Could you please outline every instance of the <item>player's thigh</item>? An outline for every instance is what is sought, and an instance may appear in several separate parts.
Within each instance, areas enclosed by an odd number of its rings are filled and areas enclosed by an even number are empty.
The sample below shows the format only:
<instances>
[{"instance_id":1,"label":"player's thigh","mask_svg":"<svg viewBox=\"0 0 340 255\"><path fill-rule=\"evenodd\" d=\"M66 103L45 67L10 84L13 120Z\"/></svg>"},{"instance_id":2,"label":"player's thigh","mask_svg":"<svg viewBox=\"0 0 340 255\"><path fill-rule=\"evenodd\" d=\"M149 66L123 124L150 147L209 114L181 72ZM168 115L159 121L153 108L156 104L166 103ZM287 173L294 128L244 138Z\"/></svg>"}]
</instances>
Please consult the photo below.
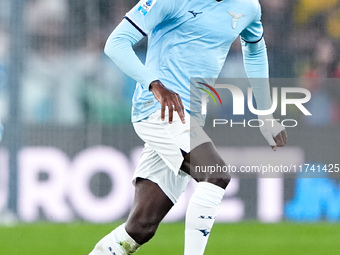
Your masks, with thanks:
<instances>
[{"instance_id":1,"label":"player's thigh","mask_svg":"<svg viewBox=\"0 0 340 255\"><path fill-rule=\"evenodd\" d=\"M184 156L184 160L181 169L191 176L197 181L205 181L213 183L223 188L227 186L230 180L230 174L226 170L226 164L217 151L216 148L212 142L206 142L196 147Z\"/></svg>"}]
</instances>

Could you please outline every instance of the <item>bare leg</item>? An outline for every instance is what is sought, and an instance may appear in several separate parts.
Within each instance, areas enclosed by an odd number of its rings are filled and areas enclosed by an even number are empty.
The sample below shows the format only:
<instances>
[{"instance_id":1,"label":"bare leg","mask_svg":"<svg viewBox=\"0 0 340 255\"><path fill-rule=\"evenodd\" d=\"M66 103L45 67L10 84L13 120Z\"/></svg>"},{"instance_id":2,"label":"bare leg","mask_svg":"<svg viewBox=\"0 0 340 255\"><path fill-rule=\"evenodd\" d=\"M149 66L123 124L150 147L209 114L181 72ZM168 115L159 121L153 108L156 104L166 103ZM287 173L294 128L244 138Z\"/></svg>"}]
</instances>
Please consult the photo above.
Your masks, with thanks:
<instances>
[{"instance_id":1,"label":"bare leg","mask_svg":"<svg viewBox=\"0 0 340 255\"><path fill-rule=\"evenodd\" d=\"M136 183L135 192L135 196L133 206L125 226L127 232L137 243L141 245L145 243L151 239L154 235L157 229L159 224L169 211L173 205L172 201L167 197L157 184L145 179L137 179Z\"/></svg>"},{"instance_id":2,"label":"bare leg","mask_svg":"<svg viewBox=\"0 0 340 255\"><path fill-rule=\"evenodd\" d=\"M208 173L201 173L197 174L195 171L195 166L214 166L218 165L222 167L225 166L225 163L218 153L213 143L209 142L201 145L195 148L189 153L184 156L184 160L181 169L185 172L190 175L198 182L208 182L218 186L224 189L226 188L230 181L231 177L229 173L218 173L217 175L213 175Z\"/></svg>"},{"instance_id":3,"label":"bare leg","mask_svg":"<svg viewBox=\"0 0 340 255\"><path fill-rule=\"evenodd\" d=\"M121 225L113 230L113 231L101 239L96 245L90 255L121 255L132 254L136 252L140 246L151 239L155 233L160 222L172 207L173 205L172 201L165 195L158 185L148 180L140 178L136 180L135 193L135 197L132 209L126 223Z\"/></svg>"}]
</instances>

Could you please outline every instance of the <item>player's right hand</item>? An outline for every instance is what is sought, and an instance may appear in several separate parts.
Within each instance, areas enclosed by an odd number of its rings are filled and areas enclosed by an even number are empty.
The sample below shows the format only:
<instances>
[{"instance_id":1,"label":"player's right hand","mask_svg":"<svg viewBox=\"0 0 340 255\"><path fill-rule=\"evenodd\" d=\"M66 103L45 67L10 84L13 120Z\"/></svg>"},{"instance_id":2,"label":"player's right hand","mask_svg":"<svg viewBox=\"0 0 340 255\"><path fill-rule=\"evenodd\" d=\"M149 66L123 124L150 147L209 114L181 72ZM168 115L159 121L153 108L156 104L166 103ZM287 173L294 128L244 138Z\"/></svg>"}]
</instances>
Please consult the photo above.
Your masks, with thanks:
<instances>
[{"instance_id":1,"label":"player's right hand","mask_svg":"<svg viewBox=\"0 0 340 255\"><path fill-rule=\"evenodd\" d=\"M163 122L165 119L165 111L166 107L168 107L169 113L169 123L171 124L173 120L173 112L176 110L183 124L184 122L185 124L185 120L184 107L182 101L179 95L171 90L167 89L158 79L157 81L153 81L150 85L149 89L153 94L156 100L158 100L161 104L161 118Z\"/></svg>"},{"instance_id":2,"label":"player's right hand","mask_svg":"<svg viewBox=\"0 0 340 255\"><path fill-rule=\"evenodd\" d=\"M262 120L264 123L264 125L260 127L260 130L265 139L267 140L268 144L272 147L273 151L277 151L277 147L282 147L286 144L287 140L287 133L284 127L277 121L271 116L259 116L259 120Z\"/></svg>"}]
</instances>

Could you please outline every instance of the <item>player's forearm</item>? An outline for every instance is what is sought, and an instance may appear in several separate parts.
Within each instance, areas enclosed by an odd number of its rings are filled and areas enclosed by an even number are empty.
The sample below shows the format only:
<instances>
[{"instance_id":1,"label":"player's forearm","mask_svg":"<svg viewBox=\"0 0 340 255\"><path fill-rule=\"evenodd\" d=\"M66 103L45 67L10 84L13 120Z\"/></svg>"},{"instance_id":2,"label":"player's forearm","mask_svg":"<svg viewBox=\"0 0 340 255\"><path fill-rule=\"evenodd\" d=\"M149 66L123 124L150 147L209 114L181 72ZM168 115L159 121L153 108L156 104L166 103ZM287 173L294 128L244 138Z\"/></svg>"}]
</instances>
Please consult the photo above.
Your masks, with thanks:
<instances>
[{"instance_id":1,"label":"player's forearm","mask_svg":"<svg viewBox=\"0 0 340 255\"><path fill-rule=\"evenodd\" d=\"M242 46L244 62L245 68L252 87L258 110L266 110L270 108L272 104L270 93L269 80L268 62L266 45L264 39L263 39L256 43L247 43L242 40Z\"/></svg>"},{"instance_id":2,"label":"player's forearm","mask_svg":"<svg viewBox=\"0 0 340 255\"><path fill-rule=\"evenodd\" d=\"M123 20L119 25L112 33L109 37L106 43L104 50L105 54L124 72L129 76L141 84L146 89L148 89L151 82L159 78L151 71L143 65L135 53L132 47L136 43L142 39L143 35L127 21Z\"/></svg>"}]
</instances>

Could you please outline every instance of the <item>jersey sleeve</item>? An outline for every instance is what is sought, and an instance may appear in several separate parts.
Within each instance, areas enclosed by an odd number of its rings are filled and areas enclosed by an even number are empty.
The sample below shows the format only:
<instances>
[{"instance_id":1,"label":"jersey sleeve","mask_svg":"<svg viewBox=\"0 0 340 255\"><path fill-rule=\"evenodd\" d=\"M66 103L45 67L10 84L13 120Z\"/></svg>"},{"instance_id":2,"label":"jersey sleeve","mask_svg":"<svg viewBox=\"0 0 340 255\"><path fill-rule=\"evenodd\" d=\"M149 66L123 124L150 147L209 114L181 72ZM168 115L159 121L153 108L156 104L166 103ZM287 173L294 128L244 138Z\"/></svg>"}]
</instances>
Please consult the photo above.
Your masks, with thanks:
<instances>
[{"instance_id":1,"label":"jersey sleeve","mask_svg":"<svg viewBox=\"0 0 340 255\"><path fill-rule=\"evenodd\" d=\"M135 80L140 83L143 89L149 89L149 86L152 81L158 80L158 77L142 63L136 55L133 49L132 46L143 38L142 34L126 20L123 20L115 29L111 34L107 40L104 50L105 54L124 72L128 75Z\"/></svg>"},{"instance_id":2,"label":"jersey sleeve","mask_svg":"<svg viewBox=\"0 0 340 255\"><path fill-rule=\"evenodd\" d=\"M175 2L177 1L171 0L141 0L135 7L128 12L124 18L126 19L137 29L145 36L151 32L157 25L169 19L171 15L174 10Z\"/></svg>"},{"instance_id":3,"label":"jersey sleeve","mask_svg":"<svg viewBox=\"0 0 340 255\"><path fill-rule=\"evenodd\" d=\"M245 42L250 43L254 43L258 42L262 39L263 35L263 28L261 20L262 13L260 4L258 2L257 10L256 14L251 24L240 33L241 37Z\"/></svg>"}]
</instances>

